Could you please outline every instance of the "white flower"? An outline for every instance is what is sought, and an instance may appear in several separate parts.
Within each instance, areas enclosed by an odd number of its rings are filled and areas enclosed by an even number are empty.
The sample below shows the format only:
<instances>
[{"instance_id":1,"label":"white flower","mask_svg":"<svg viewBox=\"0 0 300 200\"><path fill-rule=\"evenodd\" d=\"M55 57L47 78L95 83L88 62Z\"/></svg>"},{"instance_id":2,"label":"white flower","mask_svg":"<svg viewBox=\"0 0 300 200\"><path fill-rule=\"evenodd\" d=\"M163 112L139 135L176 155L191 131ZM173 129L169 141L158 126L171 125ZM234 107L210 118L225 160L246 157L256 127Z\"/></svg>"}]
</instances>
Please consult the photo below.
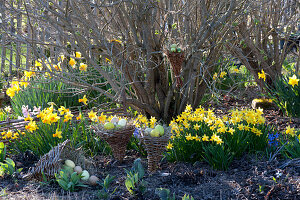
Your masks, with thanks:
<instances>
[{"instance_id":1,"label":"white flower","mask_svg":"<svg viewBox=\"0 0 300 200\"><path fill-rule=\"evenodd\" d=\"M280 178L282 175L282 173L278 171L276 173L276 178Z\"/></svg>"},{"instance_id":2,"label":"white flower","mask_svg":"<svg viewBox=\"0 0 300 200\"><path fill-rule=\"evenodd\" d=\"M9 106L5 107L4 110L8 113L12 112L11 111L11 107Z\"/></svg>"},{"instance_id":3,"label":"white flower","mask_svg":"<svg viewBox=\"0 0 300 200\"><path fill-rule=\"evenodd\" d=\"M35 105L34 108L32 112L30 113L33 115L37 115L41 112L41 108L39 105L38 109Z\"/></svg>"},{"instance_id":4,"label":"white flower","mask_svg":"<svg viewBox=\"0 0 300 200\"><path fill-rule=\"evenodd\" d=\"M28 104L27 106L23 105L22 106L22 113L24 117L27 117L29 114L30 110L28 108Z\"/></svg>"}]
</instances>

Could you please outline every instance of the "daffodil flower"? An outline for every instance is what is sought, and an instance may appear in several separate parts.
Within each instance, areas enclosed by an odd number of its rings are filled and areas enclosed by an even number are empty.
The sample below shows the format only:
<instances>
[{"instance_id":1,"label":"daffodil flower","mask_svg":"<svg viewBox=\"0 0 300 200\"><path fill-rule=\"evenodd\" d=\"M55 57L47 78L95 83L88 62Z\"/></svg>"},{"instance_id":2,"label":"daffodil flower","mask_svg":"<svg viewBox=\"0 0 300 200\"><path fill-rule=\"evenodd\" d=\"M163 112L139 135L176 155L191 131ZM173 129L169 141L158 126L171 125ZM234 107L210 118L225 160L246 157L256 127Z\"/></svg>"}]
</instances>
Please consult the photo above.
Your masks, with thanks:
<instances>
[{"instance_id":1,"label":"daffodil flower","mask_svg":"<svg viewBox=\"0 0 300 200\"><path fill-rule=\"evenodd\" d=\"M293 88L295 85L298 85L299 79L298 80L295 74L291 77L289 77L289 81L288 84L292 85Z\"/></svg>"},{"instance_id":2,"label":"daffodil flower","mask_svg":"<svg viewBox=\"0 0 300 200\"><path fill-rule=\"evenodd\" d=\"M259 79L263 79L265 81L266 79L266 75L263 69L262 68L261 72L262 73L258 72L258 77Z\"/></svg>"},{"instance_id":3,"label":"daffodil flower","mask_svg":"<svg viewBox=\"0 0 300 200\"><path fill-rule=\"evenodd\" d=\"M87 105L87 101L88 101L86 97L86 95L84 95L83 98L78 100L80 104L82 102L86 105Z\"/></svg>"}]
</instances>

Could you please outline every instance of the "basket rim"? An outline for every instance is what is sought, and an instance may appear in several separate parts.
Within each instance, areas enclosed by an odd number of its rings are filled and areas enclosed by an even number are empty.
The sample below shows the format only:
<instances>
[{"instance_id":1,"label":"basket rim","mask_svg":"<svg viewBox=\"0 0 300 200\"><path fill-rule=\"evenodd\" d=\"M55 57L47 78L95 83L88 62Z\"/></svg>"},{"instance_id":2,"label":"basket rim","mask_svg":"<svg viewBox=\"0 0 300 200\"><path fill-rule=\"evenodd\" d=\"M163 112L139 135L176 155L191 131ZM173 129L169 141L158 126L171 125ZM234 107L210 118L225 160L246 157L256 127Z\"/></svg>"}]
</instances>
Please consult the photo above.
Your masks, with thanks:
<instances>
[{"instance_id":1,"label":"basket rim","mask_svg":"<svg viewBox=\"0 0 300 200\"><path fill-rule=\"evenodd\" d=\"M91 130L92 128L95 132L99 132L105 134L112 134L120 132L122 132L133 129L134 131L135 127L133 124L129 124L131 125L127 125L123 128L116 130L115 129L109 130L104 129L103 126L101 126L91 125Z\"/></svg>"}]
</instances>

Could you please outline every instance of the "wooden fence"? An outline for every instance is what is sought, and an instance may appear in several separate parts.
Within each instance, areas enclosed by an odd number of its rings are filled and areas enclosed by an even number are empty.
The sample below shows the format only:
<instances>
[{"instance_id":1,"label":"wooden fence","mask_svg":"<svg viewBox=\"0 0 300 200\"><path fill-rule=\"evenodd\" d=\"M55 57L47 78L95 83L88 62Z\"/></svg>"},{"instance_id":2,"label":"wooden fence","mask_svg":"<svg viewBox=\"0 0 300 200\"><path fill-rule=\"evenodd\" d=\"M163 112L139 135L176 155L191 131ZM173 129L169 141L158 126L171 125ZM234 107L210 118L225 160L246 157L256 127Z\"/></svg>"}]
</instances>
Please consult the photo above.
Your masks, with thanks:
<instances>
[{"instance_id":1,"label":"wooden fence","mask_svg":"<svg viewBox=\"0 0 300 200\"><path fill-rule=\"evenodd\" d=\"M18 72L28 69L33 66L35 60L38 60L34 56L32 49L38 49L41 54L50 57L58 57L59 53L59 49L57 47L61 45L60 38L55 37L56 33L51 30L48 26L38 23L34 19L30 19L25 15L20 14L18 11L22 5L22 1L8 0L0 0L0 72L0 78L2 82L4 77L10 79L15 76L18 76ZM57 44L56 48L47 44L53 44ZM58 4L61 4L61 1L57 1ZM27 9L30 9L30 5L28 5ZM15 8L15 10L10 8Z\"/></svg>"}]
</instances>

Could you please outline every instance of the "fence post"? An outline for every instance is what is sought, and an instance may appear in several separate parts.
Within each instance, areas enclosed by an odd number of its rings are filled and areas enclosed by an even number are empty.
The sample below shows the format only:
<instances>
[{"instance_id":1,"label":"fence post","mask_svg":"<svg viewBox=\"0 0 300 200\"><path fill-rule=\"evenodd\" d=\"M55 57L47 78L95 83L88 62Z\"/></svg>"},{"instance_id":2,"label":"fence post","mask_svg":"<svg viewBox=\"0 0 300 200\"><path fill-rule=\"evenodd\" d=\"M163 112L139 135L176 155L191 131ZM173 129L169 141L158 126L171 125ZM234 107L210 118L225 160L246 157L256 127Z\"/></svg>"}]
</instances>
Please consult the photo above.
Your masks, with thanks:
<instances>
[{"instance_id":1,"label":"fence post","mask_svg":"<svg viewBox=\"0 0 300 200\"><path fill-rule=\"evenodd\" d=\"M22 51L22 47L18 38L17 37L16 44L16 64L17 74L19 77L19 69L22 69L21 56ZM17 15L17 29L16 33L17 35L20 34L21 36L22 32L22 16L19 11ZM18 1L17 9L19 10L21 5L21 1Z\"/></svg>"},{"instance_id":2,"label":"fence post","mask_svg":"<svg viewBox=\"0 0 300 200\"><path fill-rule=\"evenodd\" d=\"M1 49L2 47L1 56L1 72L0 76L2 77L2 73L3 73L5 69L6 53L6 35L5 30L2 34L1 39ZM5 21L6 15L5 11L4 6L5 1L0 1L0 12L2 16L1 18L2 20L2 24L0 24L0 26L6 27L5 26L6 22Z\"/></svg>"},{"instance_id":3,"label":"fence post","mask_svg":"<svg viewBox=\"0 0 300 200\"><path fill-rule=\"evenodd\" d=\"M9 76L7 77L11 78L12 74L13 58L14 51L13 46L13 42L11 39L9 43L10 45L10 51L9 66ZM14 35L15 31L14 22L14 16L12 12L10 14L10 26L11 30L10 30L12 35ZM13 0L11 0L11 7L12 9L14 5L13 4Z\"/></svg>"}]
</instances>

